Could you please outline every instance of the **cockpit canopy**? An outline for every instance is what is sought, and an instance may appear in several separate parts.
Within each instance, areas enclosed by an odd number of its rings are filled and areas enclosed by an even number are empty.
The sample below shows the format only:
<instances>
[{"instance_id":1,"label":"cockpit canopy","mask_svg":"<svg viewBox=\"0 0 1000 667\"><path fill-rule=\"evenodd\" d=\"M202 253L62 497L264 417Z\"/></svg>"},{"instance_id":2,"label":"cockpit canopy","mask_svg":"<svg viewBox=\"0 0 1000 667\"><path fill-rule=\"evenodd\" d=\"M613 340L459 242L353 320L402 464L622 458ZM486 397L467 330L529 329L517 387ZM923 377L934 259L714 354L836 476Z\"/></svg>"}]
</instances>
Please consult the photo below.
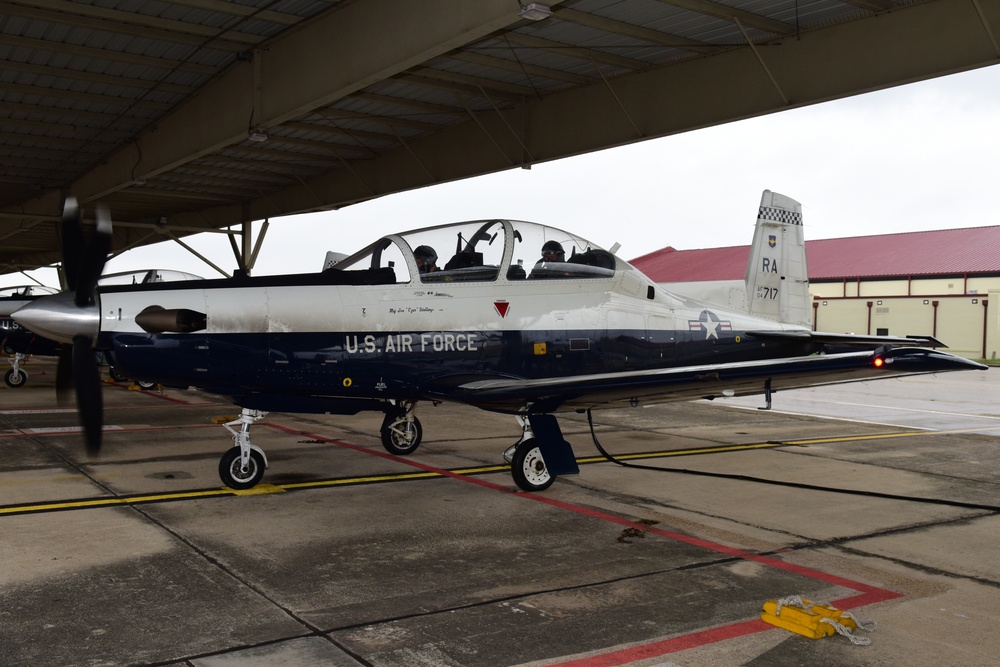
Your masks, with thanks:
<instances>
[{"instance_id":1,"label":"cockpit canopy","mask_svg":"<svg viewBox=\"0 0 1000 667\"><path fill-rule=\"evenodd\" d=\"M15 286L0 288L0 298L23 299L28 299L56 294L58 290L46 286L36 285L27 285L23 286Z\"/></svg>"},{"instance_id":2,"label":"cockpit canopy","mask_svg":"<svg viewBox=\"0 0 1000 667\"><path fill-rule=\"evenodd\" d=\"M150 269L144 270L130 271L106 275L101 277L97 284L104 286L145 285L157 283L198 280L203 280L203 278L194 274L175 270L163 269Z\"/></svg>"},{"instance_id":3,"label":"cockpit canopy","mask_svg":"<svg viewBox=\"0 0 1000 667\"><path fill-rule=\"evenodd\" d=\"M397 284L415 281L425 283L517 281L547 279L610 279L614 275L617 264L613 254L586 240L556 228L523 221L491 220L459 223L422 229L385 237L335 264L333 268L342 271L381 270L392 269Z\"/></svg>"}]
</instances>

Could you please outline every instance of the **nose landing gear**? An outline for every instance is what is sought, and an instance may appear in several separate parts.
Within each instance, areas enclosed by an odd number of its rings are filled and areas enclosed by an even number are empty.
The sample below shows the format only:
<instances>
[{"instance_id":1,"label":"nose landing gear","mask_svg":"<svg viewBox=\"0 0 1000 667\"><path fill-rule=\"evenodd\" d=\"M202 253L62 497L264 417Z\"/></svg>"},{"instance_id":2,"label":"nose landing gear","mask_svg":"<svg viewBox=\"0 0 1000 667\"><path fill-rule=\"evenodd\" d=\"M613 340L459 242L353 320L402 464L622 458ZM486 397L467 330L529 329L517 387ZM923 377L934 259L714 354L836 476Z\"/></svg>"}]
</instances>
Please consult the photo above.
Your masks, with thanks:
<instances>
[{"instance_id":1,"label":"nose landing gear","mask_svg":"<svg viewBox=\"0 0 1000 667\"><path fill-rule=\"evenodd\" d=\"M9 361L12 366L12 368L6 372L4 379L8 387L14 388L18 388L24 385L27 380L27 374L24 370L20 368L20 363L26 356L20 353L16 353Z\"/></svg>"},{"instance_id":2,"label":"nose landing gear","mask_svg":"<svg viewBox=\"0 0 1000 667\"><path fill-rule=\"evenodd\" d=\"M263 418L268 413L255 410L243 409L239 418L223 425L232 434L234 446L225 452L220 460L219 467L220 478L225 485L236 490L245 490L253 487L259 483L267 466L267 460L262 450L251 443L249 429L250 425ZM239 425L239 431L232 427Z\"/></svg>"},{"instance_id":3,"label":"nose landing gear","mask_svg":"<svg viewBox=\"0 0 1000 667\"><path fill-rule=\"evenodd\" d=\"M381 427L381 440L384 448L390 453L396 455L407 455L413 453L420 445L422 438L422 427L421 423L414 413L416 402L411 401L397 403L392 410L387 412Z\"/></svg>"}]
</instances>

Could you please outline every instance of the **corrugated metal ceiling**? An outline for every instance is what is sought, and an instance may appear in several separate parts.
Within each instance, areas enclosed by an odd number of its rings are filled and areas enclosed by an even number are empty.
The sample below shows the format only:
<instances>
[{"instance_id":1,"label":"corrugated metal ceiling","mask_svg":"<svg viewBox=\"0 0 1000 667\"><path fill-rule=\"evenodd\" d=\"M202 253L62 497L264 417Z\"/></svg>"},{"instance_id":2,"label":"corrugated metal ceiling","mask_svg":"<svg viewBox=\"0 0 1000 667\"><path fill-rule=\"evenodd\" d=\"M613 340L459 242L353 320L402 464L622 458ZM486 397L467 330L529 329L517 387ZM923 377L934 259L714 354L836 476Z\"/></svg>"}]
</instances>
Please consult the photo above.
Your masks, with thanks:
<instances>
[{"instance_id":1,"label":"corrugated metal ceiling","mask_svg":"<svg viewBox=\"0 0 1000 667\"><path fill-rule=\"evenodd\" d=\"M329 193L311 183L380 159L450 127L473 123L538 99L597 84L605 87L624 77L745 47L748 38L762 49L800 33L912 5L908 0L723 0L568 0L552 3L552 17L538 22L519 19L516 0L510 0L511 23L286 119L263 128L269 139L255 142L249 133L225 145L212 146L213 136L197 122L185 130L195 138L205 131L204 148L147 171L151 143L163 121L192 99L225 84L225 79L266 50L298 38L315 40L317 21L336 19L343 8L384 10L386 31L405 37L406 26L393 25L394 0L179 0L7 0L0 9L0 261L8 271L55 261L58 246L53 201L81 187L81 179L101 177L111 184L99 193L124 225L116 233L116 249L163 239L149 230L182 219L172 230L177 236L238 221L204 213L221 207L244 206L302 187L313 192L308 204L276 202L274 215L339 206L394 190L367 176L367 195ZM134 163L131 174L104 177L102 170L115 159ZM339 68L341 63L303 62L288 77L307 77L311 68ZM219 109L219 113L240 113L251 131L260 121L253 110ZM440 1L429 6L475 13L468 2ZM433 170L416 159L415 172Z\"/></svg>"}]
</instances>

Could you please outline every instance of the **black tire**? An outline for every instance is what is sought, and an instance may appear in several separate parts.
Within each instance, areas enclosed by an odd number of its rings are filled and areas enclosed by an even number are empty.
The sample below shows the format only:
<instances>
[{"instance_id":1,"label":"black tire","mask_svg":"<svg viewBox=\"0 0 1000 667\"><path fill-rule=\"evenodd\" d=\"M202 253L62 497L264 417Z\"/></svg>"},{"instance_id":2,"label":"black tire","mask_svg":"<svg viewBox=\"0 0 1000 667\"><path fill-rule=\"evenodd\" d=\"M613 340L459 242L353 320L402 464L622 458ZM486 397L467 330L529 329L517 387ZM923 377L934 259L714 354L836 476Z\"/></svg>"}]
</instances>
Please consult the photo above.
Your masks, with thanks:
<instances>
[{"instance_id":1,"label":"black tire","mask_svg":"<svg viewBox=\"0 0 1000 667\"><path fill-rule=\"evenodd\" d=\"M114 366L109 366L108 368L109 376L113 381L118 382L122 382L127 380L127 378L121 375L115 370Z\"/></svg>"},{"instance_id":2,"label":"black tire","mask_svg":"<svg viewBox=\"0 0 1000 667\"><path fill-rule=\"evenodd\" d=\"M246 470L241 470L240 459L240 447L234 446L225 452L219 462L219 473L221 481L230 488L237 490L244 490L252 488L260 482L265 472L265 464L263 456L256 450L250 450L250 460Z\"/></svg>"},{"instance_id":3,"label":"black tire","mask_svg":"<svg viewBox=\"0 0 1000 667\"><path fill-rule=\"evenodd\" d=\"M511 464L511 471L514 482L521 489L528 492L541 492L550 487L557 477L550 474L544 461L535 439L531 438L520 443L515 450Z\"/></svg>"},{"instance_id":4,"label":"black tire","mask_svg":"<svg viewBox=\"0 0 1000 667\"><path fill-rule=\"evenodd\" d=\"M136 380L135 382L141 389L146 391L154 389L158 384L155 382L142 381Z\"/></svg>"},{"instance_id":5,"label":"black tire","mask_svg":"<svg viewBox=\"0 0 1000 667\"><path fill-rule=\"evenodd\" d=\"M422 426L418 418L414 417L407 419L405 414L391 413L386 415L381 428L381 438L383 446L389 453L396 455L407 455L413 453L419 446L422 440Z\"/></svg>"},{"instance_id":6,"label":"black tire","mask_svg":"<svg viewBox=\"0 0 1000 667\"><path fill-rule=\"evenodd\" d=\"M20 388L27 382L27 374L22 370L9 369L5 375L5 382L9 388Z\"/></svg>"}]
</instances>

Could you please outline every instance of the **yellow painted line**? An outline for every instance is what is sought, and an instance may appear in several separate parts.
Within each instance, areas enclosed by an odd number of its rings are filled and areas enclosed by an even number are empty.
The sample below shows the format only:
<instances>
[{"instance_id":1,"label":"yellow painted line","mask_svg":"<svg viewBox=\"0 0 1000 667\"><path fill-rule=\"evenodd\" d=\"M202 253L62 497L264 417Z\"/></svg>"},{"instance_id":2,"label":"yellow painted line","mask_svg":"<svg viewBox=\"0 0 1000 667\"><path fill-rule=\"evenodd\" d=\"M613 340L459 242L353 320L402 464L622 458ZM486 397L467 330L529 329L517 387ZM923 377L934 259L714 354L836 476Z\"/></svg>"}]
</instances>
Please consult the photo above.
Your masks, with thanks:
<instances>
[{"instance_id":1,"label":"yellow painted line","mask_svg":"<svg viewBox=\"0 0 1000 667\"><path fill-rule=\"evenodd\" d=\"M111 498L103 498L67 501L48 502L31 505L21 505L0 507L0 515L57 511L61 510L84 509L103 507L126 506L133 504L138 504L230 495L234 495L234 490L225 488L220 489L169 493Z\"/></svg>"},{"instance_id":2,"label":"yellow painted line","mask_svg":"<svg viewBox=\"0 0 1000 667\"><path fill-rule=\"evenodd\" d=\"M403 481L428 478L441 477L441 473L433 472L415 472L411 473L388 474L372 476L336 479L291 483L279 485L283 489L287 490L338 486L355 485L393 481Z\"/></svg>"},{"instance_id":3,"label":"yellow painted line","mask_svg":"<svg viewBox=\"0 0 1000 667\"><path fill-rule=\"evenodd\" d=\"M323 488L437 478L443 477L442 473L431 471L412 472L278 484L259 484L251 489L239 491L224 487L197 491L177 492L110 498L47 502L28 505L0 506L0 516L107 507L220 497L265 495L303 489ZM999 426L941 431L914 431L898 433L866 434L847 436L695 448L614 455L617 460L651 459L810 445L910 437L972 433L993 430L1000 430ZM504 464L452 469L445 472L459 475L478 475L509 471L509 466ZM602 455L576 458L578 464L594 464L608 461Z\"/></svg>"},{"instance_id":4,"label":"yellow painted line","mask_svg":"<svg viewBox=\"0 0 1000 667\"><path fill-rule=\"evenodd\" d=\"M1000 426L988 426L984 427L935 431L925 431L925 430L896 433L863 435L813 439L796 441L785 441L790 445L804 445L869 440L900 438L919 436L931 436L975 433L985 431L1000 430Z\"/></svg>"},{"instance_id":5,"label":"yellow painted line","mask_svg":"<svg viewBox=\"0 0 1000 667\"><path fill-rule=\"evenodd\" d=\"M239 496L260 495L264 495L276 493L282 493L286 492L286 489L279 485L263 483L259 483L250 489L236 490L232 490L232 494Z\"/></svg>"}]
</instances>

